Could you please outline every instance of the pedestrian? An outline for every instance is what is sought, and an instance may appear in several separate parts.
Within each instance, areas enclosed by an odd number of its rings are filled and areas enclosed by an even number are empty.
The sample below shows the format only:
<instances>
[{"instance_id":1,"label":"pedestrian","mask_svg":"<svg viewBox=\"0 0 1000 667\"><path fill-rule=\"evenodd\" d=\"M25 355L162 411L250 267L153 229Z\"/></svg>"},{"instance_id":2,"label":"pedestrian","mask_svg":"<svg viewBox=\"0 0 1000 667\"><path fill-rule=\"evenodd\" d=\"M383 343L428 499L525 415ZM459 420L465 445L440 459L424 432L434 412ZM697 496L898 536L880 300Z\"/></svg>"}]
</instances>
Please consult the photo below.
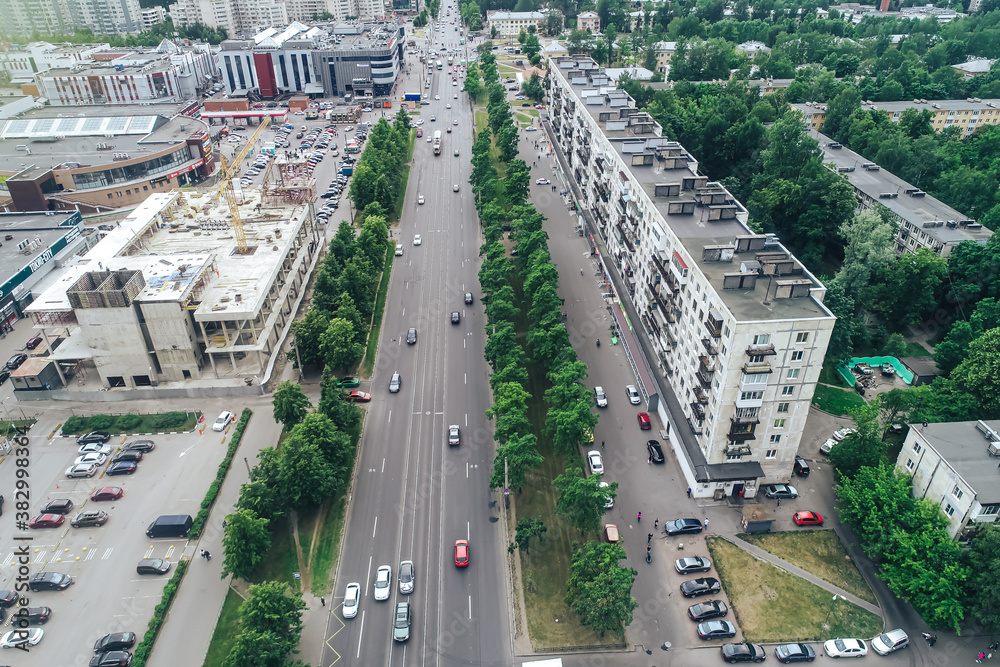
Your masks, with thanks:
<instances>
[{"instance_id":1,"label":"pedestrian","mask_svg":"<svg viewBox=\"0 0 1000 667\"><path fill-rule=\"evenodd\" d=\"M692 490L690 487L688 487L687 492L687 497L690 498L691 498Z\"/></svg>"},{"instance_id":2,"label":"pedestrian","mask_svg":"<svg viewBox=\"0 0 1000 667\"><path fill-rule=\"evenodd\" d=\"M637 513L637 522L641 522L641 518L642 514L641 511Z\"/></svg>"},{"instance_id":3,"label":"pedestrian","mask_svg":"<svg viewBox=\"0 0 1000 667\"><path fill-rule=\"evenodd\" d=\"M606 444L604 440L602 440L602 450L604 450ZM582 272L582 269L581 270Z\"/></svg>"},{"instance_id":4,"label":"pedestrian","mask_svg":"<svg viewBox=\"0 0 1000 667\"><path fill-rule=\"evenodd\" d=\"M227 520L224 518L222 522L222 527L224 531L227 525Z\"/></svg>"},{"instance_id":5,"label":"pedestrian","mask_svg":"<svg viewBox=\"0 0 1000 667\"><path fill-rule=\"evenodd\" d=\"M779 497L777 500L777 507L780 508L781 499Z\"/></svg>"},{"instance_id":6,"label":"pedestrian","mask_svg":"<svg viewBox=\"0 0 1000 667\"><path fill-rule=\"evenodd\" d=\"M325 607L325 598L322 597L320 598L321 606Z\"/></svg>"},{"instance_id":7,"label":"pedestrian","mask_svg":"<svg viewBox=\"0 0 1000 667\"><path fill-rule=\"evenodd\" d=\"M647 544L649 544L650 543L653 536L653 534L652 533L648 533L647 538Z\"/></svg>"},{"instance_id":8,"label":"pedestrian","mask_svg":"<svg viewBox=\"0 0 1000 667\"><path fill-rule=\"evenodd\" d=\"M921 632L921 634L925 640L930 640L932 635L929 633L925 632Z\"/></svg>"},{"instance_id":9,"label":"pedestrian","mask_svg":"<svg viewBox=\"0 0 1000 667\"><path fill-rule=\"evenodd\" d=\"M985 653L981 652L977 655L976 663L982 663L984 658L985 658Z\"/></svg>"},{"instance_id":10,"label":"pedestrian","mask_svg":"<svg viewBox=\"0 0 1000 667\"><path fill-rule=\"evenodd\" d=\"M708 529L709 524L709 520L707 519L705 520L704 521L704 528L706 532Z\"/></svg>"},{"instance_id":11,"label":"pedestrian","mask_svg":"<svg viewBox=\"0 0 1000 667\"><path fill-rule=\"evenodd\" d=\"M658 528L658 518L656 518L654 522L654 530Z\"/></svg>"}]
</instances>

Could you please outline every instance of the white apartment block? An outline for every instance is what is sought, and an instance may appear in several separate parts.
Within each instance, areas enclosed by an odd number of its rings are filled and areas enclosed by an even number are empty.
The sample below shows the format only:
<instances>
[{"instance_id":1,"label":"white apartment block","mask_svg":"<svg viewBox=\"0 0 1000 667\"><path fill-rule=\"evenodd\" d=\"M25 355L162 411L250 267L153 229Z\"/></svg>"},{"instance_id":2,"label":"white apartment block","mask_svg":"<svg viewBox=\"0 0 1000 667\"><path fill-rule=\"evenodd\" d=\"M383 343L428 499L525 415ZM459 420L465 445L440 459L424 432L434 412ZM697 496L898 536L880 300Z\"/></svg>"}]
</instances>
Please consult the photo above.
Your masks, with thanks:
<instances>
[{"instance_id":1,"label":"white apartment block","mask_svg":"<svg viewBox=\"0 0 1000 667\"><path fill-rule=\"evenodd\" d=\"M0 23L0 33L16 36L30 35L34 30L44 34L61 34L72 33L75 28L88 28L97 34L119 34L140 32L142 28L141 10L138 0L0 0L0 15L3 19Z\"/></svg>"},{"instance_id":2,"label":"white apartment block","mask_svg":"<svg viewBox=\"0 0 1000 667\"><path fill-rule=\"evenodd\" d=\"M698 163L681 145L662 136L661 127L624 92L616 89L604 70L588 57L552 58L548 93L550 135L565 162L578 204L597 239L592 241L611 289L624 307L624 315L612 309L621 329L627 353L648 406L670 424L670 439L695 496L754 496L761 483L785 482L789 479L835 319L823 303L825 287L770 235L756 234L746 226L747 210L723 187L698 173Z\"/></svg>"},{"instance_id":3,"label":"white apartment block","mask_svg":"<svg viewBox=\"0 0 1000 667\"><path fill-rule=\"evenodd\" d=\"M141 32L143 28L142 13L138 0L76 0L83 23L89 27L97 34L116 34Z\"/></svg>"},{"instance_id":4,"label":"white apartment block","mask_svg":"<svg viewBox=\"0 0 1000 667\"><path fill-rule=\"evenodd\" d=\"M522 30L527 31L533 24L539 32L543 28L546 18L546 14L538 12L487 11L488 31L496 28L499 37L508 38L517 38Z\"/></svg>"},{"instance_id":5,"label":"white apartment block","mask_svg":"<svg viewBox=\"0 0 1000 667\"><path fill-rule=\"evenodd\" d=\"M270 25L285 25L289 22L286 3L282 0L180 0L169 6L168 12L174 24L180 26L188 26L194 23L200 23L213 28L223 27L230 37L251 36Z\"/></svg>"},{"instance_id":6,"label":"white apartment block","mask_svg":"<svg viewBox=\"0 0 1000 667\"><path fill-rule=\"evenodd\" d=\"M967 529L976 524L996 522L1000 510L1000 420L911 425L896 463L896 470L912 476L914 496L930 500L938 504L949 523L948 530L952 538L962 538Z\"/></svg>"},{"instance_id":7,"label":"white apartment block","mask_svg":"<svg viewBox=\"0 0 1000 667\"><path fill-rule=\"evenodd\" d=\"M142 30L147 31L155 25L165 22L167 15L166 9L161 6L154 6L141 9Z\"/></svg>"}]
</instances>

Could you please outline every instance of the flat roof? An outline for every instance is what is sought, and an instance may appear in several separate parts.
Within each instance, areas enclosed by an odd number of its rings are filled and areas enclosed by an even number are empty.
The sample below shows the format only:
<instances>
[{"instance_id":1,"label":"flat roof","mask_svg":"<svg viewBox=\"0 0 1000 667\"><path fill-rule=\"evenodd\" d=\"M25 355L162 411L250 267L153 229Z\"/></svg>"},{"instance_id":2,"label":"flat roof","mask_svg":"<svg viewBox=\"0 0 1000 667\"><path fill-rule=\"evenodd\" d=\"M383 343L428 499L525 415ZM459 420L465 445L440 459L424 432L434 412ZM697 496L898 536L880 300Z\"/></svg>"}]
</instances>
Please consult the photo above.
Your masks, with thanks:
<instances>
[{"instance_id":1,"label":"flat roof","mask_svg":"<svg viewBox=\"0 0 1000 667\"><path fill-rule=\"evenodd\" d=\"M675 236L680 240L692 259L717 292L719 298L739 321L771 320L813 318L829 318L833 315L814 298L764 298L768 291L767 277L762 275L755 290L723 289L723 275L740 271L740 261L752 259L751 253L735 256L734 261L703 261L703 251L707 246L730 245L739 236L756 234L738 219L709 220L710 206L700 205L693 207L693 213L679 214L667 212L671 202L695 202L696 190L682 189L677 196L659 197L655 195L656 186L675 183L698 176L695 161L680 144L654 133L638 134L631 129L608 129L607 122L599 119L602 113L609 113L618 121L620 108L634 108L634 102L625 92L608 85L596 86L589 82L570 85L579 107L592 116L626 166L628 182L642 189ZM651 166L631 166L632 156L643 153L654 146L686 161L683 167L673 167L654 159ZM554 67L567 82L565 62L582 61L594 64L590 58L560 58L560 66ZM781 277L810 279L814 287L822 289L822 284L803 268L803 274ZM728 205L736 206L738 214L746 215L746 208L726 191ZM764 249L768 252L787 251L778 244L770 244ZM596 81L605 74L593 64L592 72L598 76ZM658 226L660 221L653 219L648 224Z\"/></svg>"},{"instance_id":2,"label":"flat roof","mask_svg":"<svg viewBox=\"0 0 1000 667\"><path fill-rule=\"evenodd\" d=\"M74 224L60 225L79 215L74 211L61 211L50 214L43 212L13 213L0 213L0 268L0 285L32 263L40 256L45 255L56 242L70 234L79 235L78 227ZM22 249L18 249L22 243L27 243ZM29 252L26 254L22 251L29 248ZM7 236L14 237L8 240Z\"/></svg>"},{"instance_id":3,"label":"flat roof","mask_svg":"<svg viewBox=\"0 0 1000 667\"><path fill-rule=\"evenodd\" d=\"M873 171L862 169L863 164L875 164L845 147L837 149L829 147L832 139L814 130L810 130L809 135L818 140L824 163L832 163L835 169L854 167L854 171L842 173L852 186L886 207L902 219L912 223L916 228L943 243L955 244L968 239L984 243L992 236L992 231L984 227L979 230L969 230L963 226L952 228L945 225L924 228L923 223L935 221L964 221L970 218L928 194L916 198L906 193L908 189L918 190L907 182L884 169ZM896 193L896 198L879 198L882 193Z\"/></svg>"},{"instance_id":4,"label":"flat roof","mask_svg":"<svg viewBox=\"0 0 1000 667\"><path fill-rule=\"evenodd\" d=\"M993 110L1000 115L1000 99L975 99L979 101L970 101L966 99L946 100L929 100L925 102L917 103L910 101L878 102L873 101L862 105L862 109L883 109L890 113L900 113L912 107L918 111L926 110L936 113L954 111L977 110L984 111ZM794 105L798 107L805 105Z\"/></svg>"},{"instance_id":5,"label":"flat roof","mask_svg":"<svg viewBox=\"0 0 1000 667\"><path fill-rule=\"evenodd\" d=\"M942 457L976 492L976 500L983 504L1000 503L1000 471L997 466L998 459L989 455L987 447L989 441L977 427L977 421L934 423L925 426L911 425L926 442L934 448ZM1000 432L1000 420L983 420L995 432Z\"/></svg>"}]
</instances>

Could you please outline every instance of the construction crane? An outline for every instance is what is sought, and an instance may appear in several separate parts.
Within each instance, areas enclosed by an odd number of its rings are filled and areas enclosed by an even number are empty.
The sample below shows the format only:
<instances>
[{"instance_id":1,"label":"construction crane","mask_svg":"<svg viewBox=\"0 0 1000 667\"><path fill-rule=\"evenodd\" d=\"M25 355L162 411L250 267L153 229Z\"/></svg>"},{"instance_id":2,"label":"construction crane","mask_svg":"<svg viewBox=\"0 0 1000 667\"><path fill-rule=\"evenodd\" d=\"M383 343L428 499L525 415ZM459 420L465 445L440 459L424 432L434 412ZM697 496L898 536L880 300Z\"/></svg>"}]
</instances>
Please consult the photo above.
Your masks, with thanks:
<instances>
[{"instance_id":1,"label":"construction crane","mask_svg":"<svg viewBox=\"0 0 1000 667\"><path fill-rule=\"evenodd\" d=\"M270 123L270 116L264 116L259 126L236 156L228 164L220 149L220 167L221 181L211 201L218 200L220 195L224 193L230 210L231 222L237 242L237 252L242 255L246 255L249 251L244 230L239 212L234 188L232 182L237 174L242 162L260 136Z\"/></svg>"}]
</instances>

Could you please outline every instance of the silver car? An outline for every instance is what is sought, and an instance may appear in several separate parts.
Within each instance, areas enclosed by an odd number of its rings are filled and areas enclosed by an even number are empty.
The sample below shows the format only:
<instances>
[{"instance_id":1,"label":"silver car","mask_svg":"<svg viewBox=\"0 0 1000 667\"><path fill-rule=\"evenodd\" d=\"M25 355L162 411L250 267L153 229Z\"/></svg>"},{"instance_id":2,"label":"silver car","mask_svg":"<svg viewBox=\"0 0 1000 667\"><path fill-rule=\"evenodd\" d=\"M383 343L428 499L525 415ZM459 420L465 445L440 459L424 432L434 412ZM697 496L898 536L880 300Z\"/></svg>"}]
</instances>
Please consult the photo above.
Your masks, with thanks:
<instances>
[{"instance_id":1,"label":"silver car","mask_svg":"<svg viewBox=\"0 0 1000 667\"><path fill-rule=\"evenodd\" d=\"M398 576L399 592L402 594L410 594L413 592L415 583L415 569L412 561L407 560L400 563L398 571Z\"/></svg>"},{"instance_id":2,"label":"silver car","mask_svg":"<svg viewBox=\"0 0 1000 667\"><path fill-rule=\"evenodd\" d=\"M597 407L603 408L608 406L608 400L603 387L599 386L595 386L594 392L595 394L595 399Z\"/></svg>"},{"instance_id":3,"label":"silver car","mask_svg":"<svg viewBox=\"0 0 1000 667\"><path fill-rule=\"evenodd\" d=\"M639 405L641 401L640 395L637 389L634 385L627 385L626 391L630 404L635 405Z\"/></svg>"},{"instance_id":4,"label":"silver car","mask_svg":"<svg viewBox=\"0 0 1000 667\"><path fill-rule=\"evenodd\" d=\"M401 386L401 375L397 372L392 375L389 385L389 389L390 393L399 393Z\"/></svg>"},{"instance_id":5,"label":"silver car","mask_svg":"<svg viewBox=\"0 0 1000 667\"><path fill-rule=\"evenodd\" d=\"M384 601L388 599L391 591L391 567L387 565L382 565L377 570L374 585L374 599L377 601Z\"/></svg>"}]
</instances>

